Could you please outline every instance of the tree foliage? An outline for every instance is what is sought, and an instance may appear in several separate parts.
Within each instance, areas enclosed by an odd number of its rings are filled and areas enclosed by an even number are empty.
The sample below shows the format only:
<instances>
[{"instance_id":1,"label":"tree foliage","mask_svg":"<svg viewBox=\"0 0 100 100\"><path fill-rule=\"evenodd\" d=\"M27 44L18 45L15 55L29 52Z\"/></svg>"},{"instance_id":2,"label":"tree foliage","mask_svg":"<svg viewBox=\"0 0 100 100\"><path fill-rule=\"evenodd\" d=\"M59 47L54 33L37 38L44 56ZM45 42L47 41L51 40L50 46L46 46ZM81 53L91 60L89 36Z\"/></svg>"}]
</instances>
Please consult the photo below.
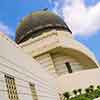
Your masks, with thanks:
<instances>
[{"instance_id":1,"label":"tree foliage","mask_svg":"<svg viewBox=\"0 0 100 100\"><path fill-rule=\"evenodd\" d=\"M68 100L70 96L70 93L69 92L66 92L63 94Z\"/></svg>"},{"instance_id":2,"label":"tree foliage","mask_svg":"<svg viewBox=\"0 0 100 100\"><path fill-rule=\"evenodd\" d=\"M75 96L74 97L70 95L70 93L69 92L66 92L63 94L67 98L67 100L94 100L96 98L100 97L100 85L97 85L97 87L95 89L93 85L90 85L88 88L84 89L85 90L85 93L82 92L82 89L80 88L76 90L75 88L74 90L72 91ZM78 93L80 94L78 95ZM66 100L66 99L65 100Z\"/></svg>"}]
</instances>

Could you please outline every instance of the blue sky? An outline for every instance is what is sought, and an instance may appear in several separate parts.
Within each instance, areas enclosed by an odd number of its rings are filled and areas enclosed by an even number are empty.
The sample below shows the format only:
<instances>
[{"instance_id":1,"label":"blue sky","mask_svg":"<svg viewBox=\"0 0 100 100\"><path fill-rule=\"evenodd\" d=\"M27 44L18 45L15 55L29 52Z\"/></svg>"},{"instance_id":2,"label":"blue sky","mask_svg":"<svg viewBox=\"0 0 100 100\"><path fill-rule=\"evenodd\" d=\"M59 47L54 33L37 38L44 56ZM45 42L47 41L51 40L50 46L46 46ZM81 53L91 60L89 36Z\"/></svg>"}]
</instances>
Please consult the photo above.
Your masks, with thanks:
<instances>
[{"instance_id":1,"label":"blue sky","mask_svg":"<svg viewBox=\"0 0 100 100\"><path fill-rule=\"evenodd\" d=\"M51 4L49 1L50 0L1 0L0 3L0 31L3 31L9 35L14 38L15 36L15 34L16 28L23 17L34 11L36 11L40 10L44 8L47 8L52 11L57 11L57 13L60 15L61 10L57 10L55 4L58 4L56 3L61 1L60 0L56 1L58 0L51 0ZM76 39L80 41L90 48L95 54L98 60L100 61L100 43L99 45L100 41L100 29L99 31L97 26L94 30L92 30L91 26L90 28L92 31L91 31L87 29L87 32L82 30L83 31L78 31L80 32L84 32L83 33L82 35L78 34L74 35ZM94 6L100 2L99 0L98 0L84 0L85 4L86 7L89 8L94 8L92 7L97 8ZM64 16L60 16L66 21L66 19L68 20L66 16L68 16L64 14ZM66 6L63 5L62 5L58 7L63 8ZM81 24L79 22L79 26L80 25L85 23L82 22ZM93 35L86 35L86 34L90 33ZM76 30L74 31L77 33L79 32ZM67 7L68 5L66 4ZM99 19L98 21L100 22ZM73 23L76 24L78 23ZM64 0L66 1L68 0ZM76 0L78 1L80 0ZM63 4L63 2L61 3ZM99 6L98 8L100 8ZM71 14L73 14L72 12ZM68 23L70 24L70 22ZM68 25L70 26L72 25ZM84 33L85 35L83 35ZM100 9L99 10L100 12ZM72 28L73 30L73 27Z\"/></svg>"}]
</instances>

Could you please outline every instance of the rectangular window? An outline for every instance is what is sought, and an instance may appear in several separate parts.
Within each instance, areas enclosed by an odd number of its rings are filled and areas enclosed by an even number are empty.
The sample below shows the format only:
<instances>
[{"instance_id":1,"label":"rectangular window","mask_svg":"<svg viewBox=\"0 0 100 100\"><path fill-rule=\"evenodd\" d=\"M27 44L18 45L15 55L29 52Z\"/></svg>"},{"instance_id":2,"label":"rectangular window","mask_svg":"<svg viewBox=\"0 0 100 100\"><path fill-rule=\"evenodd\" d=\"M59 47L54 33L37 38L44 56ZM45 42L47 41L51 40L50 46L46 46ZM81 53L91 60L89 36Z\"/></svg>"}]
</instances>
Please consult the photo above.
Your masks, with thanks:
<instances>
[{"instance_id":1,"label":"rectangular window","mask_svg":"<svg viewBox=\"0 0 100 100\"><path fill-rule=\"evenodd\" d=\"M14 77L9 75L5 75L6 87L7 87L8 95L9 99L12 100L18 100L18 96L16 86Z\"/></svg>"},{"instance_id":2,"label":"rectangular window","mask_svg":"<svg viewBox=\"0 0 100 100\"><path fill-rule=\"evenodd\" d=\"M38 100L36 91L35 86L34 84L30 83L29 83L32 95L33 100Z\"/></svg>"},{"instance_id":3,"label":"rectangular window","mask_svg":"<svg viewBox=\"0 0 100 100\"><path fill-rule=\"evenodd\" d=\"M66 62L68 63L65 63L68 71L70 73L72 73L72 69L70 63Z\"/></svg>"}]
</instances>

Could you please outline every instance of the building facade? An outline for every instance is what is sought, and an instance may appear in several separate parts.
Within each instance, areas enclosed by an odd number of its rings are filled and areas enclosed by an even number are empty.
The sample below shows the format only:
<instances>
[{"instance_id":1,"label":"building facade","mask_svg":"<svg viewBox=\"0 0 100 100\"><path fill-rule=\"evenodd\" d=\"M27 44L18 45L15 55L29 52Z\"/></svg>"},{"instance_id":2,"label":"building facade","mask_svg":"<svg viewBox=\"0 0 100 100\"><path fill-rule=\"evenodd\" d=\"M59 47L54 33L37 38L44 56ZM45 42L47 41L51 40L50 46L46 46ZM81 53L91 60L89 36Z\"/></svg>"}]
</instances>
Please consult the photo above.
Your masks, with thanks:
<instances>
[{"instance_id":1,"label":"building facade","mask_svg":"<svg viewBox=\"0 0 100 100\"><path fill-rule=\"evenodd\" d=\"M0 32L0 100L59 100L58 91L57 93L56 83L55 79L51 76L44 70L41 67L33 58L23 52L23 50L11 40L7 37L4 34L3 36ZM53 81L48 81L48 80L52 80Z\"/></svg>"},{"instance_id":2,"label":"building facade","mask_svg":"<svg viewBox=\"0 0 100 100\"><path fill-rule=\"evenodd\" d=\"M61 94L65 92L66 91L70 91L73 89L84 88L91 84L94 85L98 85L100 82L99 75L100 75L98 67L99 67L98 61L96 59L94 54L85 46L76 40L74 38L71 31L70 30L66 23L58 16L48 11L38 11L40 12L36 12L32 13L24 18L18 27L16 31L16 43L9 39L4 35L0 33L0 58L1 82L0 80L1 86L1 90L2 90L0 94L2 98L1 100L9 100L7 99L14 100L58 100L60 99L59 94Z\"/></svg>"}]
</instances>

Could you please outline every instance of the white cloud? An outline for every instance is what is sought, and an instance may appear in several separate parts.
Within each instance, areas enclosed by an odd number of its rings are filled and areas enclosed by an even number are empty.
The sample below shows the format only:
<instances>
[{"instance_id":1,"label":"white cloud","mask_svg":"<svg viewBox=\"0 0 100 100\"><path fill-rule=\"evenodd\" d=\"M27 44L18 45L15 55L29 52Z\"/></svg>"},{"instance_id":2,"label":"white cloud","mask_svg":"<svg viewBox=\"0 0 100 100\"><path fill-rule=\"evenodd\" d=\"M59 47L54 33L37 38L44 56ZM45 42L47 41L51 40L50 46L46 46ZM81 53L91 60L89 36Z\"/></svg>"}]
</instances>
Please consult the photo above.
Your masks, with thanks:
<instances>
[{"instance_id":1,"label":"white cloud","mask_svg":"<svg viewBox=\"0 0 100 100\"><path fill-rule=\"evenodd\" d=\"M5 34L14 39L14 33L8 26L1 22L0 23L0 32L1 32Z\"/></svg>"},{"instance_id":2,"label":"white cloud","mask_svg":"<svg viewBox=\"0 0 100 100\"><path fill-rule=\"evenodd\" d=\"M52 0L53 4L55 5L53 9L54 12L58 13L62 16L63 16L64 19L67 24L68 24L72 31L74 35L84 35L88 36L86 35L90 36L96 33L96 31L100 31L100 2L99 2L94 5L88 6L85 4L85 0Z\"/></svg>"}]
</instances>

